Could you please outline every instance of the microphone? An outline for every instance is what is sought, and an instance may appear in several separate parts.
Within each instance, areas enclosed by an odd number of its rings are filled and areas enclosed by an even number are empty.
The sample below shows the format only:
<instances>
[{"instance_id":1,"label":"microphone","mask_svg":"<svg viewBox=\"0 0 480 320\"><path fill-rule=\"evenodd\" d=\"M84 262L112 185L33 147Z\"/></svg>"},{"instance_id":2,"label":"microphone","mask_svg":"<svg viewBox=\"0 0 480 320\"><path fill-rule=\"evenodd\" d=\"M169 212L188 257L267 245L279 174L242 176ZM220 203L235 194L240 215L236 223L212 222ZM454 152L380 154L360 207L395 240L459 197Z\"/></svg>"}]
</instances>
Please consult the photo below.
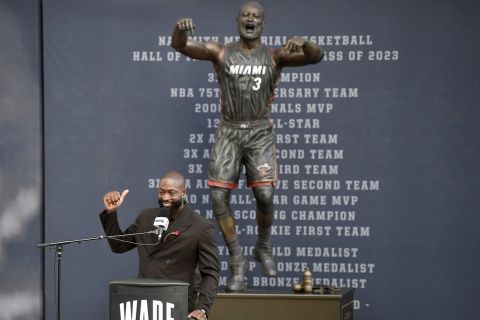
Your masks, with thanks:
<instances>
[{"instance_id":1,"label":"microphone","mask_svg":"<svg viewBox=\"0 0 480 320\"><path fill-rule=\"evenodd\" d=\"M163 231L167 230L167 229L169 225L169 219L165 217L156 217L154 223L152 224L156 227L157 227L158 240L160 240L162 235Z\"/></svg>"}]
</instances>

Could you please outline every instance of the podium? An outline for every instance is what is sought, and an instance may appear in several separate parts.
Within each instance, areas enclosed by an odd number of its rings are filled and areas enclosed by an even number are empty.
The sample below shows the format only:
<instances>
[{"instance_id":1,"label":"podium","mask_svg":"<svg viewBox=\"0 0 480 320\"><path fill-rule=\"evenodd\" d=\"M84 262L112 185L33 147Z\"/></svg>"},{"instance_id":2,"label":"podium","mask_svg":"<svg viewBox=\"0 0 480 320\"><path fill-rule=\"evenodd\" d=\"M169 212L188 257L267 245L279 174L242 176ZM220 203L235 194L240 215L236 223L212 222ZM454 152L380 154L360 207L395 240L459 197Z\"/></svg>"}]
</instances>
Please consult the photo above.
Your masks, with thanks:
<instances>
[{"instance_id":1,"label":"podium","mask_svg":"<svg viewBox=\"0 0 480 320\"><path fill-rule=\"evenodd\" d=\"M178 281L155 279L147 279L138 278L134 279L117 280L109 283L109 320L146 319L155 319L159 320L174 319L187 319L188 311L188 283Z\"/></svg>"},{"instance_id":2,"label":"podium","mask_svg":"<svg viewBox=\"0 0 480 320\"><path fill-rule=\"evenodd\" d=\"M339 291L327 294L304 294L282 293L251 292L245 293L219 293L216 297L208 320L242 320L246 319L253 320L265 320L269 319L282 320L290 320L294 319L309 320L353 320L353 295L354 289L343 289Z\"/></svg>"}]
</instances>

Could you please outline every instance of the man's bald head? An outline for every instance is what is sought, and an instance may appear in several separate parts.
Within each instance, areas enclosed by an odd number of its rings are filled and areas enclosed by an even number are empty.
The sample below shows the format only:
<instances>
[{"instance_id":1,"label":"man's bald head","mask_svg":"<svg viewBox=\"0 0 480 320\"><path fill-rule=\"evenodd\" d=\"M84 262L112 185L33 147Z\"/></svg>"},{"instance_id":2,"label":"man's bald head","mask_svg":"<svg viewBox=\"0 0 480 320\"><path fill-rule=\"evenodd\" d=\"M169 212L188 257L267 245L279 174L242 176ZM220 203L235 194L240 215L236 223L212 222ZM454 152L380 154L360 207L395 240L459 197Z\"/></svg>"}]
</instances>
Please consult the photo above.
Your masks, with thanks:
<instances>
[{"instance_id":1,"label":"man's bald head","mask_svg":"<svg viewBox=\"0 0 480 320\"><path fill-rule=\"evenodd\" d=\"M166 174L162 177L160 181L159 192L158 199L159 197L159 203L164 207L169 208L172 210L177 210L183 208L186 195L185 184L185 180L182 174L175 171L171 171Z\"/></svg>"},{"instance_id":2,"label":"man's bald head","mask_svg":"<svg viewBox=\"0 0 480 320\"><path fill-rule=\"evenodd\" d=\"M185 188L185 180L184 176L180 173L176 171L171 171L167 173L161 178L162 182L164 180L169 180L177 187L182 189L183 191Z\"/></svg>"}]
</instances>

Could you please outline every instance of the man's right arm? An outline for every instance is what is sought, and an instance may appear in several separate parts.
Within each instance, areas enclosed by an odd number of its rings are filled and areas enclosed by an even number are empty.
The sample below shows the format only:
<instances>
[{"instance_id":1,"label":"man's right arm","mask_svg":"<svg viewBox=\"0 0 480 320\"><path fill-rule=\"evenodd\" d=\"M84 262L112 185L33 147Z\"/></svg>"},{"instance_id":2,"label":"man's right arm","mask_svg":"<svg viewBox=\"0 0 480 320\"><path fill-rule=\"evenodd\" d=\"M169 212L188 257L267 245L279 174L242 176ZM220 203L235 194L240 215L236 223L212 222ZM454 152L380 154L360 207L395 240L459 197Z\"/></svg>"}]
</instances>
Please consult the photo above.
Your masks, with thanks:
<instances>
[{"instance_id":1,"label":"man's right arm","mask_svg":"<svg viewBox=\"0 0 480 320\"><path fill-rule=\"evenodd\" d=\"M136 223L133 224L126 229L125 232L121 230L118 221L116 212L107 213L105 209L104 211L99 214L100 220L105 233L108 236L122 235L126 233L135 233L136 229ZM136 245L132 243L128 243L120 241L113 239L108 239L109 245L113 253L123 253L132 249L136 247ZM125 237L121 237L120 240L134 242L135 240L134 236L129 236Z\"/></svg>"},{"instance_id":2,"label":"man's right arm","mask_svg":"<svg viewBox=\"0 0 480 320\"><path fill-rule=\"evenodd\" d=\"M124 190L121 195L118 191L109 192L104 195L103 199L105 210L101 212L99 216L105 233L108 236L120 235L124 234L119 225L117 217L117 209L122 205L124 198L128 192L128 190ZM122 253L130 250L136 247L136 245L119 241L112 239L108 239L108 242L112 251L115 253ZM125 233L134 233L136 230L136 222L135 222L125 230ZM122 237L122 240L126 240L132 242L135 240L133 236L129 237Z\"/></svg>"},{"instance_id":3,"label":"man's right arm","mask_svg":"<svg viewBox=\"0 0 480 320\"><path fill-rule=\"evenodd\" d=\"M223 48L223 45L217 42L212 41L202 42L197 41L188 38L187 32L192 31L196 28L191 18L182 18L177 21L172 36L172 47L177 51L193 59L202 60L208 60L217 63Z\"/></svg>"}]
</instances>

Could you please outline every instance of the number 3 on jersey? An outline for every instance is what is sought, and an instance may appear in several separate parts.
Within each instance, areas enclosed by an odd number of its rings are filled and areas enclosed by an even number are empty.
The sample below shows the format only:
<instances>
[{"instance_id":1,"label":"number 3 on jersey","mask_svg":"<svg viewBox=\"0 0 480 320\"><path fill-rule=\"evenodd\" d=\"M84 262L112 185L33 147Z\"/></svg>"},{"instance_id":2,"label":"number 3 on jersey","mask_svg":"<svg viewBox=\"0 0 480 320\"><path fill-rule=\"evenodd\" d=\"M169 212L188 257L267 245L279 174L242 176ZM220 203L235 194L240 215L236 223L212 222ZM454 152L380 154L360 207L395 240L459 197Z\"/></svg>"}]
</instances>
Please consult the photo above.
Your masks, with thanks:
<instances>
[{"instance_id":1,"label":"number 3 on jersey","mask_svg":"<svg viewBox=\"0 0 480 320\"><path fill-rule=\"evenodd\" d=\"M255 84L252 87L252 88L254 91L258 91L260 88L262 81L263 80L259 77L256 77L254 80Z\"/></svg>"}]
</instances>

